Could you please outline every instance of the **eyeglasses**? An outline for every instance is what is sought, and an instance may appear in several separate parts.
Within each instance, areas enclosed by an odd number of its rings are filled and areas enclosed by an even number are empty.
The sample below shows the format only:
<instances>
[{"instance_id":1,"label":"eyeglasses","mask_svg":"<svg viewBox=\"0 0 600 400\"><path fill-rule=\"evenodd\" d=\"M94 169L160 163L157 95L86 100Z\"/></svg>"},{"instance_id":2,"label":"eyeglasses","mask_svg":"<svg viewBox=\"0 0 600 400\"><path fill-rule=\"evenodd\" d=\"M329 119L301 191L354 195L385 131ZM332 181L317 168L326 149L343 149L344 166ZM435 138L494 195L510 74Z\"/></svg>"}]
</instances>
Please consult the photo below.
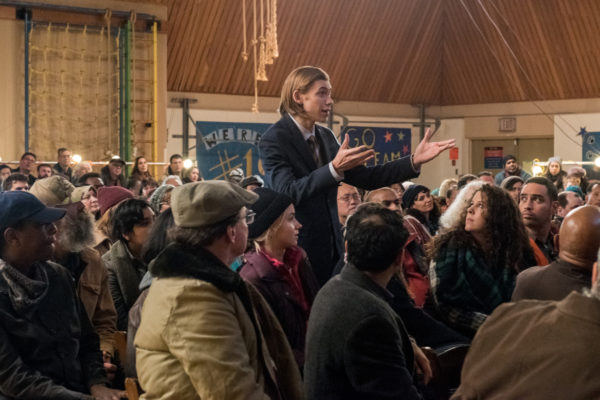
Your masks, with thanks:
<instances>
[{"instance_id":1,"label":"eyeglasses","mask_svg":"<svg viewBox=\"0 0 600 400\"><path fill-rule=\"evenodd\" d=\"M384 200L382 201L382 205L387 208L388 207L392 204L394 204L399 207L400 205L400 200L396 199L397 200Z\"/></svg>"},{"instance_id":2,"label":"eyeglasses","mask_svg":"<svg viewBox=\"0 0 600 400\"><path fill-rule=\"evenodd\" d=\"M347 194L338 198L338 200L341 200L347 203L348 203L352 200L359 202L361 199L359 194L357 193L353 194Z\"/></svg>"},{"instance_id":3,"label":"eyeglasses","mask_svg":"<svg viewBox=\"0 0 600 400\"><path fill-rule=\"evenodd\" d=\"M249 209L245 217L246 221L246 222L248 225L253 223L256 215L256 213Z\"/></svg>"}]
</instances>

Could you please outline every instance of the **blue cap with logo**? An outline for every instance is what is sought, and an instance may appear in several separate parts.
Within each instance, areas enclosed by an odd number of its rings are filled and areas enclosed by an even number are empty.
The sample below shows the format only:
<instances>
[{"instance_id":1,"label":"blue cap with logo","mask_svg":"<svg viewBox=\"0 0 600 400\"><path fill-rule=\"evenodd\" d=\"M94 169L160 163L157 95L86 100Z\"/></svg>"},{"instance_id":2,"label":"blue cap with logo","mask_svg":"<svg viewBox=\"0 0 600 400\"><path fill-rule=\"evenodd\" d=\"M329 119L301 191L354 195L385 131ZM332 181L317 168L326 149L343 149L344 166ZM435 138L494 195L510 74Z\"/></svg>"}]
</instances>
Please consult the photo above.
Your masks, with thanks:
<instances>
[{"instance_id":1,"label":"blue cap with logo","mask_svg":"<svg viewBox=\"0 0 600 400\"><path fill-rule=\"evenodd\" d=\"M54 222L62 218L67 211L63 209L51 208L46 206L32 194L24 191L0 192L0 234L7 228L16 226L20 222L26 220L37 222L43 224Z\"/></svg>"}]
</instances>

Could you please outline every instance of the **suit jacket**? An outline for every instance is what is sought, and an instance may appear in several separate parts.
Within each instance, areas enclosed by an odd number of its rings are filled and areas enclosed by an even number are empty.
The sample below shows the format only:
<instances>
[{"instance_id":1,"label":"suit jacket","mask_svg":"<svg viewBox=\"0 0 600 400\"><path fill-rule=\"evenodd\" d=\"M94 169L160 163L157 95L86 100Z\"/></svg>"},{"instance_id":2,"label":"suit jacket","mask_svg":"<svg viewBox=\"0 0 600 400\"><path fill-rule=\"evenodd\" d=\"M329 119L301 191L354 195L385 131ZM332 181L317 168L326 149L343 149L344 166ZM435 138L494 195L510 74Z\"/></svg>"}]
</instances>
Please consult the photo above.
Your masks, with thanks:
<instances>
[{"instance_id":1,"label":"suit jacket","mask_svg":"<svg viewBox=\"0 0 600 400\"><path fill-rule=\"evenodd\" d=\"M547 266L538 266L530 268L522 272L517 276L515 289L512 296L512 301L516 301L524 299L547 300L561 300L574 291L579 291L583 288L589 288L591 285L592 272L573 265L559 258Z\"/></svg>"},{"instance_id":2,"label":"suit jacket","mask_svg":"<svg viewBox=\"0 0 600 400\"><path fill-rule=\"evenodd\" d=\"M600 300L574 292L560 302L550 301L524 300L516 303L510 303L499 306L481 327L474 340L466 357L461 376L461 384L452 400L472 399L526 399L530 400L565 399L597 399L600 392L600 381L596 373L600 367L600 343L598 339L600 332Z\"/></svg>"},{"instance_id":3,"label":"suit jacket","mask_svg":"<svg viewBox=\"0 0 600 400\"><path fill-rule=\"evenodd\" d=\"M306 399L420 399L412 378L414 359L411 342L400 318L391 308L388 303L392 296L388 291L380 287L362 272L348 263L340 274L330 280L318 293L309 318L306 353L306 361L304 370Z\"/></svg>"},{"instance_id":4,"label":"suit jacket","mask_svg":"<svg viewBox=\"0 0 600 400\"><path fill-rule=\"evenodd\" d=\"M317 278L322 286L330 277L335 265L343 253L343 240L339 228L339 221L337 209L337 189L338 183L331 173L327 164L334 159L340 146L332 131L315 124L315 133L319 146L319 152L324 165L320 168L315 163L311 151L302 134L290 116L286 113L281 119L267 130L259 142L259 150L265 174L265 183L267 187L286 194L293 199L296 209L296 217L303 226L299 238L299 246L306 250ZM370 190L416 177L420 174L414 171L409 156L388 163L372 167L360 166L345 172L343 181L351 185Z\"/></svg>"}]
</instances>

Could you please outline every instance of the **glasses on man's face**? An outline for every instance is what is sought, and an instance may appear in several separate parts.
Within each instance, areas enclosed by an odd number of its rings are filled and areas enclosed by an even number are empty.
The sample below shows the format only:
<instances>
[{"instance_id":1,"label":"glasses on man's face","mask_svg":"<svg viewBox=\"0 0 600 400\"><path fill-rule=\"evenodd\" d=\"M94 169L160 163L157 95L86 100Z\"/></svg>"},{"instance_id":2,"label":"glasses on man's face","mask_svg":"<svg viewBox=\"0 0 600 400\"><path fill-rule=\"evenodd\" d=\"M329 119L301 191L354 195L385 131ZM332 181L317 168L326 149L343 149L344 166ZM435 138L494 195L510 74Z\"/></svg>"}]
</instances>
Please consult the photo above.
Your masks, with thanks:
<instances>
[{"instance_id":1,"label":"glasses on man's face","mask_svg":"<svg viewBox=\"0 0 600 400\"><path fill-rule=\"evenodd\" d=\"M397 200L384 200L382 201L382 205L387 208L388 207L392 204L394 204L399 207L400 205L400 200L396 199Z\"/></svg>"},{"instance_id":2,"label":"glasses on man's face","mask_svg":"<svg viewBox=\"0 0 600 400\"><path fill-rule=\"evenodd\" d=\"M253 223L256 215L256 213L251 210L249 210L246 215L245 218L246 222L248 225Z\"/></svg>"},{"instance_id":3,"label":"glasses on man's face","mask_svg":"<svg viewBox=\"0 0 600 400\"><path fill-rule=\"evenodd\" d=\"M338 198L338 200L342 200L344 202L348 203L352 200L359 202L360 200L360 195L357 193L353 193L355 194L347 194Z\"/></svg>"}]
</instances>

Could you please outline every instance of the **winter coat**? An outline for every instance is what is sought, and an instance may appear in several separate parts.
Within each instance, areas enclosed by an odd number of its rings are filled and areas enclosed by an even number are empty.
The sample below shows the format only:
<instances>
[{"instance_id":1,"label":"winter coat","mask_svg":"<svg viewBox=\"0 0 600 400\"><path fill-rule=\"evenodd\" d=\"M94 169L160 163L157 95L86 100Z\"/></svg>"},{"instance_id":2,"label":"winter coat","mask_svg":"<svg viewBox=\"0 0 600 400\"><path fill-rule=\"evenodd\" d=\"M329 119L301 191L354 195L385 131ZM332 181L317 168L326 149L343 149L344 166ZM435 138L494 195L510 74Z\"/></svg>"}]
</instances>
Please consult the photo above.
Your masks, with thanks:
<instances>
[{"instance_id":1,"label":"winter coat","mask_svg":"<svg viewBox=\"0 0 600 400\"><path fill-rule=\"evenodd\" d=\"M299 371L280 325L259 292L207 250L172 243L152 262L150 271L154 277L142 311L142 320L135 339L138 379L145 392L141 399L203 399L302 399L302 385Z\"/></svg>"}]
</instances>

